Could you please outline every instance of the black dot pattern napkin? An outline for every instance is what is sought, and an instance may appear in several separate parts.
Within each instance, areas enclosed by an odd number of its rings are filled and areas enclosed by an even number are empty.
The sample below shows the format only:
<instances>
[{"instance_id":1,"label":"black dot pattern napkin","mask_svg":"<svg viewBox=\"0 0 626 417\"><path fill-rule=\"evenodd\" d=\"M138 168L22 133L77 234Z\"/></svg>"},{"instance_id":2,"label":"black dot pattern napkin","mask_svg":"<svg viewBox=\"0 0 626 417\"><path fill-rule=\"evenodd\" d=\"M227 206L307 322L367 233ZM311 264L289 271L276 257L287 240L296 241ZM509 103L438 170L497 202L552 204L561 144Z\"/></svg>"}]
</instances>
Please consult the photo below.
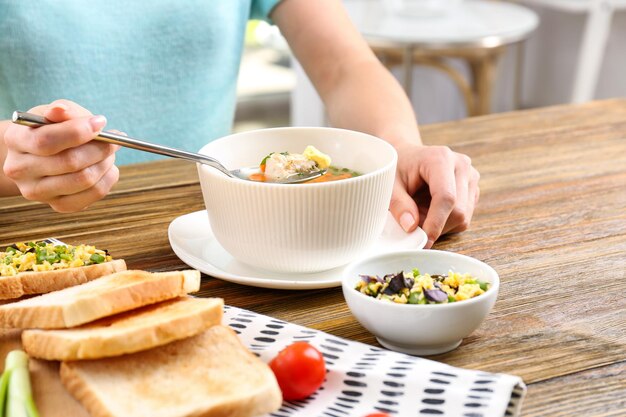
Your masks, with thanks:
<instances>
[{"instance_id":1,"label":"black dot pattern napkin","mask_svg":"<svg viewBox=\"0 0 626 417\"><path fill-rule=\"evenodd\" d=\"M231 306L225 306L224 323L236 331L244 344L264 361L268 362L284 347L296 341L307 341L317 348L325 357L327 368L327 378L323 385L315 394L303 401L285 402L280 410L263 417L362 417L373 412L385 412L393 416L408 417L444 416L449 417L490 417L519 416L526 387L520 377L458 368L434 361L391 351L337 337L318 331Z\"/></svg>"}]
</instances>

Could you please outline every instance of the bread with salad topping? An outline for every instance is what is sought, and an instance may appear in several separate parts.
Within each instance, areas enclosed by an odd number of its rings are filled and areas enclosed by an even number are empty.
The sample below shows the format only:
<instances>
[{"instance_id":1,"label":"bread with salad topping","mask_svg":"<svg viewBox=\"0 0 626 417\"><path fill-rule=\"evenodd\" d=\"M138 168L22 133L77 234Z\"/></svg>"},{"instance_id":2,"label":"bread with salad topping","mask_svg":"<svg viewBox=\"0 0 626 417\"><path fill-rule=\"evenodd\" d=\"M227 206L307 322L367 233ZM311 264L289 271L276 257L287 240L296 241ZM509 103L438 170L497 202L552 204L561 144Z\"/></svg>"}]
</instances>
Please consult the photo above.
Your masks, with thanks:
<instances>
[{"instance_id":1,"label":"bread with salad topping","mask_svg":"<svg viewBox=\"0 0 626 417\"><path fill-rule=\"evenodd\" d=\"M10 304L0 305L0 327L11 328L40 328L44 329L73 327L126 311L185 295L199 290L200 282L200 273L195 270L150 273L146 271L128 270L108 275L80 285L22 300Z\"/></svg>"},{"instance_id":2,"label":"bread with salad topping","mask_svg":"<svg viewBox=\"0 0 626 417\"><path fill-rule=\"evenodd\" d=\"M196 298L185 296L107 317L72 329L44 330L37 329L25 330L22 334L22 344L26 352L32 357L43 359L64 361L105 358L146 350L188 337L194 336L214 325L221 324L224 302L219 298Z\"/></svg>"},{"instance_id":3,"label":"bread with salad topping","mask_svg":"<svg viewBox=\"0 0 626 417\"><path fill-rule=\"evenodd\" d=\"M228 327L217 325L196 336L145 351L113 358L94 360L63 362L61 366L61 379L64 386L88 411L93 417L143 417L147 416L170 417L250 417L264 415L280 409L282 399L281 393L273 373L268 366L244 347L234 332Z\"/></svg>"},{"instance_id":4,"label":"bread with salad topping","mask_svg":"<svg viewBox=\"0 0 626 417\"><path fill-rule=\"evenodd\" d=\"M28 295L41 294L59 290L84 283L108 274L126 270L126 263L120 259L115 260L105 251L97 249L90 245L58 245L42 242L17 243L6 248L0 255L0 300L16 299Z\"/></svg>"}]
</instances>

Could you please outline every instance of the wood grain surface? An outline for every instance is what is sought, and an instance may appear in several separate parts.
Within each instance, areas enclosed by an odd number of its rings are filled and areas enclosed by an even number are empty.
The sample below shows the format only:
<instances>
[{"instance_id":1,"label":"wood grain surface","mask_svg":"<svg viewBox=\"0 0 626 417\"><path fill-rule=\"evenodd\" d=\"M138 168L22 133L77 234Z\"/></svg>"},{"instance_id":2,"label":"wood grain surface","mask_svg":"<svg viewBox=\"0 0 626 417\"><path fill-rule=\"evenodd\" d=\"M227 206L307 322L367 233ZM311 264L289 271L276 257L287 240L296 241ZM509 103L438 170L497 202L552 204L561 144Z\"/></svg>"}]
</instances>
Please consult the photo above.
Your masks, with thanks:
<instances>
[{"instance_id":1,"label":"wood grain surface","mask_svg":"<svg viewBox=\"0 0 626 417\"><path fill-rule=\"evenodd\" d=\"M448 145L454 150L468 154L481 174L481 198L469 231L446 236L437 242L434 248L466 254L487 262L499 272L502 282L498 301L486 321L454 351L430 358L456 366L520 375L529 386L522 415L531 416L611 416L626 415L626 199L626 100L618 99L573 106L561 106L480 117L420 128L426 144ZM129 267L154 271L186 268L168 246L167 225L180 215L204 209L194 164L170 160L122 167L120 181L111 195L79 214L57 214L46 206L15 197L0 199L0 245L52 236L71 244L90 243L109 250L114 256L125 259ZM376 340L351 317L339 288L302 291L272 290L247 287L204 276L200 296L221 296L230 304L377 346Z\"/></svg>"}]
</instances>

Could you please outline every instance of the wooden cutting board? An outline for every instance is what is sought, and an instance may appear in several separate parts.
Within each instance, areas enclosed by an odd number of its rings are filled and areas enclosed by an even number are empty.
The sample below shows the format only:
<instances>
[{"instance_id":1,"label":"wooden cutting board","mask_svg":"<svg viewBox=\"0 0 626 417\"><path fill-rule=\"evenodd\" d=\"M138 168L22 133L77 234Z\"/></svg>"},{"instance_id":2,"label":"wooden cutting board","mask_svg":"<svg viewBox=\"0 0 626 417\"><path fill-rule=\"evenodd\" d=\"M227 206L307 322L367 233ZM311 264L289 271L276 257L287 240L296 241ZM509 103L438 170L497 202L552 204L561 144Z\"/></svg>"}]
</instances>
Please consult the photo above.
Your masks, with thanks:
<instances>
[{"instance_id":1,"label":"wooden cutting board","mask_svg":"<svg viewBox=\"0 0 626 417\"><path fill-rule=\"evenodd\" d=\"M34 398L41 417L89 417L87 411L66 391L61 383L59 373L60 362L31 359L29 367ZM0 371L4 369L4 359L10 350L22 348L20 338L21 330L6 330L0 329Z\"/></svg>"}]
</instances>

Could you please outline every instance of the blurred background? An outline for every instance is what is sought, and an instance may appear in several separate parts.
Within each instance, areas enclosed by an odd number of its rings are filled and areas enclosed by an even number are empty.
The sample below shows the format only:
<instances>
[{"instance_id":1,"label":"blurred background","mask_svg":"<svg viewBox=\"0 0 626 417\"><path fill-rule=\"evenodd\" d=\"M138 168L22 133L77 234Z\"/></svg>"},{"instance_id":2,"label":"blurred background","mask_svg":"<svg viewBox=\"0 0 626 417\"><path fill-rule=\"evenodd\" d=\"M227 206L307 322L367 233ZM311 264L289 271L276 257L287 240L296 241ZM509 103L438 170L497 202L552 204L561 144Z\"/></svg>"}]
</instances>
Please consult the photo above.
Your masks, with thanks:
<instances>
[{"instance_id":1,"label":"blurred background","mask_svg":"<svg viewBox=\"0 0 626 417\"><path fill-rule=\"evenodd\" d=\"M405 87L421 124L449 121L476 115L590 100L626 96L626 0L524 0L512 1L454 0L343 0L352 20L382 61ZM277 28L264 22L254 21L249 23L238 87L238 102L234 131L278 126L327 124L319 99L289 51Z\"/></svg>"}]
</instances>

